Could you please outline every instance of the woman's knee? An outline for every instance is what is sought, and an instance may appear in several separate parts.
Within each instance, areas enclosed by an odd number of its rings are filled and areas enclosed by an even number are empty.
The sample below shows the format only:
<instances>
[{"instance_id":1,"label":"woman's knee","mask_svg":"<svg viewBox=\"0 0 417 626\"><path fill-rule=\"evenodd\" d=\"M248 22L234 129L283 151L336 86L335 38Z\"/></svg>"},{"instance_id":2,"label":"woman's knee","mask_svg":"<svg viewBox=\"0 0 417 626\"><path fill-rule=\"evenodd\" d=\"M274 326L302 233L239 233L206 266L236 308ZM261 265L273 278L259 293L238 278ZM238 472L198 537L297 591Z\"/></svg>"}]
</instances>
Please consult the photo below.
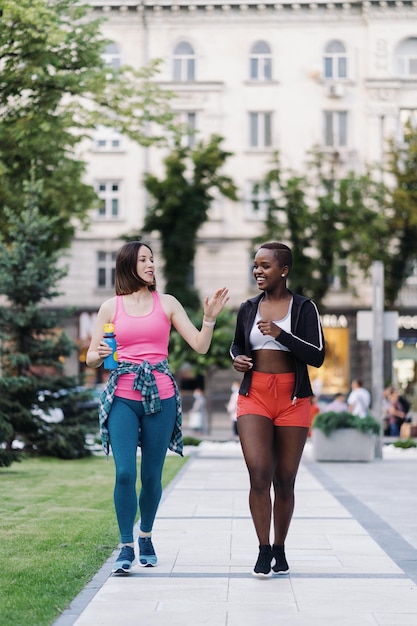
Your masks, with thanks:
<instances>
[{"instance_id":1,"label":"woman's knee","mask_svg":"<svg viewBox=\"0 0 417 626\"><path fill-rule=\"evenodd\" d=\"M249 474L251 489L257 491L262 491L269 490L271 486L271 482L272 478L271 472L264 468L249 468Z\"/></svg>"},{"instance_id":2,"label":"woman's knee","mask_svg":"<svg viewBox=\"0 0 417 626\"><path fill-rule=\"evenodd\" d=\"M161 488L162 478L162 469L158 464L158 467L148 467L148 464L144 464L141 469L141 481L142 489L145 489L147 491L156 491Z\"/></svg>"},{"instance_id":3,"label":"woman's knee","mask_svg":"<svg viewBox=\"0 0 417 626\"><path fill-rule=\"evenodd\" d=\"M283 499L289 499L293 497L295 488L295 476L287 476L285 477L274 477L273 483L275 492Z\"/></svg>"},{"instance_id":4,"label":"woman's knee","mask_svg":"<svg viewBox=\"0 0 417 626\"><path fill-rule=\"evenodd\" d=\"M131 469L127 466L123 466L116 469L116 484L120 486L126 486L135 485L137 476L136 471Z\"/></svg>"}]
</instances>

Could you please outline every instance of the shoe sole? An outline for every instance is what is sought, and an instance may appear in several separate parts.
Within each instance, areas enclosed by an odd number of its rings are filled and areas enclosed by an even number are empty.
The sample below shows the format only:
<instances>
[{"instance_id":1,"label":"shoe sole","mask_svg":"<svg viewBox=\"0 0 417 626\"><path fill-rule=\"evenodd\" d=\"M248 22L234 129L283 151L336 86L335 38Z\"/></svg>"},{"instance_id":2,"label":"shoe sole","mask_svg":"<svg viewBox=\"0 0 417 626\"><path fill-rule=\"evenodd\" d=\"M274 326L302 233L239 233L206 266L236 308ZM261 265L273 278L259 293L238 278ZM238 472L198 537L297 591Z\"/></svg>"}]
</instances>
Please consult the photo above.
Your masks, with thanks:
<instances>
[{"instance_id":1,"label":"shoe sole","mask_svg":"<svg viewBox=\"0 0 417 626\"><path fill-rule=\"evenodd\" d=\"M272 572L270 572L266 574L259 572L261 573L258 573L254 571L252 571L252 575L255 577L260 578L268 578L272 576Z\"/></svg>"},{"instance_id":2,"label":"shoe sole","mask_svg":"<svg viewBox=\"0 0 417 626\"><path fill-rule=\"evenodd\" d=\"M142 563L139 559L139 565L142 567L155 567L157 564L157 560L155 563L147 562L149 561Z\"/></svg>"},{"instance_id":3,"label":"shoe sole","mask_svg":"<svg viewBox=\"0 0 417 626\"><path fill-rule=\"evenodd\" d=\"M128 575L131 573L131 569L129 566L129 569L124 569L123 567L119 567L116 569L117 568L112 569L112 574L117 574Z\"/></svg>"},{"instance_id":4,"label":"shoe sole","mask_svg":"<svg viewBox=\"0 0 417 626\"><path fill-rule=\"evenodd\" d=\"M290 571L288 567L288 569L284 571L276 571L272 570L272 573L275 575L285 575L289 574Z\"/></svg>"}]
</instances>

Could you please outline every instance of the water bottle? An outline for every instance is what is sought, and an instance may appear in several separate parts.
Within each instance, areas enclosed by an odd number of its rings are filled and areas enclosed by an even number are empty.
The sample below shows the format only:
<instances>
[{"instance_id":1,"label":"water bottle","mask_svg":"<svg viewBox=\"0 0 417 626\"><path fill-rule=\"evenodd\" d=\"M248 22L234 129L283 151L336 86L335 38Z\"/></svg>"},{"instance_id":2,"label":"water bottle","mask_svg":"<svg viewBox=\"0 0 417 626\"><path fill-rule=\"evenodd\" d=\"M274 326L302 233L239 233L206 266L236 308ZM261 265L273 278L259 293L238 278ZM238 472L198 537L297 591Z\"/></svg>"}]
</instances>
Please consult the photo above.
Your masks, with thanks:
<instances>
[{"instance_id":1,"label":"water bottle","mask_svg":"<svg viewBox=\"0 0 417 626\"><path fill-rule=\"evenodd\" d=\"M112 348L112 354L108 355L103 361L104 369L108 370L112 370L117 368L117 345L115 336L114 331L114 324L110 323L104 325L104 342Z\"/></svg>"}]
</instances>

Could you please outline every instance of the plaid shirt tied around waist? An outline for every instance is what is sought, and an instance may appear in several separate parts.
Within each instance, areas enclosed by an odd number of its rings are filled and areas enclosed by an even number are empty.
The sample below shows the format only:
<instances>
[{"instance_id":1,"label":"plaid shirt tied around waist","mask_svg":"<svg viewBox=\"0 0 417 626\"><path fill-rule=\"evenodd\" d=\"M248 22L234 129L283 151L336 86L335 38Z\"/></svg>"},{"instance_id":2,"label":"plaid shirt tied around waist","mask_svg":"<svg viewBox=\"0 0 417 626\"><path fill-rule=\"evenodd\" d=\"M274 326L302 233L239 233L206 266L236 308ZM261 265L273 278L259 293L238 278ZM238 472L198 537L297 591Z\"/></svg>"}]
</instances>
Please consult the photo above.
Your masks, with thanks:
<instances>
[{"instance_id":1,"label":"plaid shirt tied around waist","mask_svg":"<svg viewBox=\"0 0 417 626\"><path fill-rule=\"evenodd\" d=\"M176 419L168 448L182 456L183 449L182 430L182 417L181 398L177 384L169 368L168 361L165 359L153 365L146 360L140 364L136 364L124 361L119 362L117 369L110 371L106 387L99 399L99 420L101 440L104 452L109 455L109 434L107 426L107 421L113 401L118 379L120 375L135 373L132 389L141 391L143 405L145 414L155 414L161 410L161 401L153 372L155 370L169 376L174 385L176 405ZM139 437L138 446L141 446L141 434L139 430Z\"/></svg>"}]
</instances>

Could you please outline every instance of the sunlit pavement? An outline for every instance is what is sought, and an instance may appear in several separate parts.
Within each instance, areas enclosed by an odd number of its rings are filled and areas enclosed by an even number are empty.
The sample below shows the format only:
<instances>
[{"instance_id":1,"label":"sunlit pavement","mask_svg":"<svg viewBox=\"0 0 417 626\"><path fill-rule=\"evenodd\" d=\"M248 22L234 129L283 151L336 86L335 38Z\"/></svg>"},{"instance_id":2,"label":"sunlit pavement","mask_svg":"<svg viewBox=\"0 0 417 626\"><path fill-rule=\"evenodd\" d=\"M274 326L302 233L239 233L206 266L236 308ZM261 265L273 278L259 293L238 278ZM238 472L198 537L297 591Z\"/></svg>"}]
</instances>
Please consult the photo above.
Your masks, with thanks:
<instances>
[{"instance_id":1,"label":"sunlit pavement","mask_svg":"<svg viewBox=\"0 0 417 626\"><path fill-rule=\"evenodd\" d=\"M159 560L157 568L142 568L136 564L129 577L111 576L111 566L119 551L107 562L94 579L55 623L56 626L136 625L147 626L162 625L253 626L276 623L292 626L369 626L414 626L417 622L417 491L416 487L417 451L384 446L382 458L369 463L319 463L311 460L311 443L307 444L296 485L296 507L286 546L291 574L260 580L250 575L257 556L257 542L248 507L248 478L239 443L205 441L197 448L189 448L190 460L164 493L152 536Z\"/></svg>"}]
</instances>

